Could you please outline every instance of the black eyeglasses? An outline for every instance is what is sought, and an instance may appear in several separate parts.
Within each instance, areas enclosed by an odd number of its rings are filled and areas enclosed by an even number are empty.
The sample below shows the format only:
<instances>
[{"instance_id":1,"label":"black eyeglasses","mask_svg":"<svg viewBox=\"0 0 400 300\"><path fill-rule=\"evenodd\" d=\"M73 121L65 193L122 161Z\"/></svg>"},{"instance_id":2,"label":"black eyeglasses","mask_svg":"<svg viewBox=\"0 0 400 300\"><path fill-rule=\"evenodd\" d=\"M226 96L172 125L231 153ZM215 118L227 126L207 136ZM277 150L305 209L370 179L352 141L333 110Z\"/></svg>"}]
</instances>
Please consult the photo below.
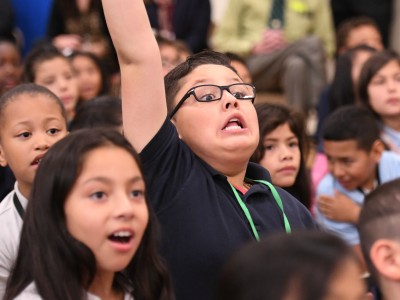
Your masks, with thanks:
<instances>
[{"instance_id":1,"label":"black eyeglasses","mask_svg":"<svg viewBox=\"0 0 400 300\"><path fill-rule=\"evenodd\" d=\"M187 98L188 99L192 94L195 98L197 102L210 102L220 100L225 89L227 91L237 99L242 100L251 100L253 103L256 95L255 87L251 84L243 83L236 83L231 85L223 86L213 85L211 84L195 86L188 91L178 103L174 109L169 115L170 118L172 118Z\"/></svg>"}]
</instances>

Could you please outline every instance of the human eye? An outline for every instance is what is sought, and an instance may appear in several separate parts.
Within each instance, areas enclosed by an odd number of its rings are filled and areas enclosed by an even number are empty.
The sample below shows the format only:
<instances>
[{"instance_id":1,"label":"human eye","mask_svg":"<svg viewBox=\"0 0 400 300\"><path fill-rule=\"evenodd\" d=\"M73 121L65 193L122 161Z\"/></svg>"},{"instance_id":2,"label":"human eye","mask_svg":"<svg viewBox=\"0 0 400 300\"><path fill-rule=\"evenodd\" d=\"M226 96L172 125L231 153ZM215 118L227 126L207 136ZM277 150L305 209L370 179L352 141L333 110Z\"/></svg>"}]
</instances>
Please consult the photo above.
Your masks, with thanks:
<instances>
[{"instance_id":1,"label":"human eye","mask_svg":"<svg viewBox=\"0 0 400 300\"><path fill-rule=\"evenodd\" d=\"M73 78L73 74L68 72L69 73L64 74L64 78L68 80L72 79Z\"/></svg>"},{"instance_id":2,"label":"human eye","mask_svg":"<svg viewBox=\"0 0 400 300\"><path fill-rule=\"evenodd\" d=\"M264 147L265 151L271 151L276 147L272 144L265 144Z\"/></svg>"},{"instance_id":3,"label":"human eye","mask_svg":"<svg viewBox=\"0 0 400 300\"><path fill-rule=\"evenodd\" d=\"M344 164L342 165L348 166L352 165L354 161L353 159L349 158L344 158L340 161Z\"/></svg>"},{"instance_id":4,"label":"human eye","mask_svg":"<svg viewBox=\"0 0 400 300\"><path fill-rule=\"evenodd\" d=\"M135 189L130 192L132 198L139 199L145 198L144 197L144 191L139 189Z\"/></svg>"},{"instance_id":5,"label":"human eye","mask_svg":"<svg viewBox=\"0 0 400 300\"><path fill-rule=\"evenodd\" d=\"M17 135L18 138L25 139L29 138L31 135L31 133L27 131L23 131L25 132L22 132L18 134Z\"/></svg>"},{"instance_id":6,"label":"human eye","mask_svg":"<svg viewBox=\"0 0 400 300\"><path fill-rule=\"evenodd\" d=\"M102 191L97 191L95 192L91 194L90 193L90 198L94 200L98 201L106 199L106 193Z\"/></svg>"},{"instance_id":7,"label":"human eye","mask_svg":"<svg viewBox=\"0 0 400 300\"><path fill-rule=\"evenodd\" d=\"M220 94L220 92L218 88L214 86L202 86L194 89L194 92L198 100L204 102L213 101L219 98Z\"/></svg>"},{"instance_id":8,"label":"human eye","mask_svg":"<svg viewBox=\"0 0 400 300\"><path fill-rule=\"evenodd\" d=\"M53 77L49 78L47 78L43 79L42 84L46 86L48 86L54 84L55 80L55 78Z\"/></svg>"},{"instance_id":9,"label":"human eye","mask_svg":"<svg viewBox=\"0 0 400 300\"><path fill-rule=\"evenodd\" d=\"M60 132L60 130L56 128L52 128L48 130L47 129L47 133L51 135L55 135L56 133Z\"/></svg>"},{"instance_id":10,"label":"human eye","mask_svg":"<svg viewBox=\"0 0 400 300\"><path fill-rule=\"evenodd\" d=\"M297 139L295 140L289 141L289 147L293 148L297 148L299 147L299 143Z\"/></svg>"},{"instance_id":11,"label":"human eye","mask_svg":"<svg viewBox=\"0 0 400 300\"><path fill-rule=\"evenodd\" d=\"M230 91L233 96L238 99L248 99L252 98L253 94L253 92L250 87L251 86L238 84L230 87Z\"/></svg>"},{"instance_id":12,"label":"human eye","mask_svg":"<svg viewBox=\"0 0 400 300\"><path fill-rule=\"evenodd\" d=\"M378 78L373 78L375 79L371 80L371 84L376 85L380 85L384 84L385 80L383 77L376 77Z\"/></svg>"}]
</instances>

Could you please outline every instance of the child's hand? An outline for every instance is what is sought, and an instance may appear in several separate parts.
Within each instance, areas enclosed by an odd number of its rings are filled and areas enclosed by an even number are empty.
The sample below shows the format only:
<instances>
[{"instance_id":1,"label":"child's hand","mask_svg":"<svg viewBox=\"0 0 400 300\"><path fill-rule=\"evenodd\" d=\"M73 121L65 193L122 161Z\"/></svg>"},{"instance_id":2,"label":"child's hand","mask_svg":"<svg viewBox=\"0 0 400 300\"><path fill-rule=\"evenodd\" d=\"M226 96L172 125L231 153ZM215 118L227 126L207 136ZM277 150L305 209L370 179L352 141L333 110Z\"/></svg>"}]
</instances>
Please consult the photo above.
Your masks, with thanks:
<instances>
[{"instance_id":1,"label":"child's hand","mask_svg":"<svg viewBox=\"0 0 400 300\"><path fill-rule=\"evenodd\" d=\"M343 194L335 190L335 195L334 197L322 195L317 199L317 204L320 211L325 217L334 221L341 222L357 223L358 221L360 211L360 207Z\"/></svg>"},{"instance_id":2,"label":"child's hand","mask_svg":"<svg viewBox=\"0 0 400 300\"><path fill-rule=\"evenodd\" d=\"M252 53L255 54L268 54L281 49L285 47L287 44L284 35L283 31L280 29L266 29L263 33L261 40L253 46Z\"/></svg>"}]
</instances>

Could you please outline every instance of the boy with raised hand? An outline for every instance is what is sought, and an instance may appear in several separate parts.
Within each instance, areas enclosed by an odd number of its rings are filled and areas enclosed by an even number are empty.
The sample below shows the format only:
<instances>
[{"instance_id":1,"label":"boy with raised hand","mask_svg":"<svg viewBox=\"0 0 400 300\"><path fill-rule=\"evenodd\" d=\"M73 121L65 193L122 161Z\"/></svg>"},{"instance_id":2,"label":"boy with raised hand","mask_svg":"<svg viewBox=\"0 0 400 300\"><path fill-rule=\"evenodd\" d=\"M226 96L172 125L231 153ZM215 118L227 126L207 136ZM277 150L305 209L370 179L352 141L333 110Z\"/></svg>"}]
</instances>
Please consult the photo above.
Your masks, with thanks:
<instances>
[{"instance_id":1,"label":"boy with raised hand","mask_svg":"<svg viewBox=\"0 0 400 300\"><path fill-rule=\"evenodd\" d=\"M193 56L170 72L165 79L166 97L164 89L160 55L141 0L102 0L108 25L119 59L121 70L124 133L141 155L148 186L148 191L162 228L161 251L167 262L173 278L177 299L213 299L219 269L232 252L251 239L259 239L261 235L271 232L296 230L316 227L307 210L297 200L281 189L275 189L270 183L268 171L248 162L259 141L258 123L254 106L255 91L252 85L244 83L231 66L226 56L213 52L204 52Z\"/></svg>"},{"instance_id":2,"label":"boy with raised hand","mask_svg":"<svg viewBox=\"0 0 400 300\"><path fill-rule=\"evenodd\" d=\"M325 228L341 236L356 252L362 260L359 237L356 225L358 219L360 208L363 204L365 196L381 184L394 179L400 177L400 156L390 151L384 151L384 146L380 138L380 133L378 125L373 115L364 108L353 106L346 106L335 111L326 121L323 131L323 141L324 151L328 160L329 173L319 183L316 194L318 207L316 214L317 221ZM341 210L341 216L334 221L328 213L333 205Z\"/></svg>"},{"instance_id":3,"label":"boy with raised hand","mask_svg":"<svg viewBox=\"0 0 400 300\"><path fill-rule=\"evenodd\" d=\"M399 230L400 222L400 179L396 179L382 185L366 197L366 201L361 211L358 225L360 234L361 246L370 271L373 277L378 284L385 300L395 300L400 299L400 234Z\"/></svg>"}]
</instances>

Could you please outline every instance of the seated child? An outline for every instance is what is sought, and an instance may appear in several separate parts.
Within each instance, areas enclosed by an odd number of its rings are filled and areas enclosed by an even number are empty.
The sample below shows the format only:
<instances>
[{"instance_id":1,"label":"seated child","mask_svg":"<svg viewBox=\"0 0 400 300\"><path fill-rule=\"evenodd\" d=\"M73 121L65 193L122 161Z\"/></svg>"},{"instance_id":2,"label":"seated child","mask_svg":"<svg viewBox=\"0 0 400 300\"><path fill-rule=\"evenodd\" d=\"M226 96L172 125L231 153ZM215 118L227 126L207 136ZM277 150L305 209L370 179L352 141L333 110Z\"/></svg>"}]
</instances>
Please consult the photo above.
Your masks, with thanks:
<instances>
[{"instance_id":1,"label":"seated child","mask_svg":"<svg viewBox=\"0 0 400 300\"><path fill-rule=\"evenodd\" d=\"M358 227L359 228L361 245L370 272L375 280L378 284L383 295L383 299L390 300L395 300L400 299L400 270L398 258L400 253L400 234L399 230L400 220L400 178L384 184L368 195L361 211Z\"/></svg>"},{"instance_id":2,"label":"seated child","mask_svg":"<svg viewBox=\"0 0 400 300\"><path fill-rule=\"evenodd\" d=\"M263 240L259 243L252 242L242 248L231 257L221 273L217 300L264 300L268 299L279 300L304 300L308 299L317 300L337 299L356 300L366 299L366 287L360 275L358 259L344 241L338 237L324 232L298 232L290 235L276 234Z\"/></svg>"},{"instance_id":3,"label":"seated child","mask_svg":"<svg viewBox=\"0 0 400 300\"><path fill-rule=\"evenodd\" d=\"M0 96L7 91L19 84L21 79L21 57L20 52L16 44L12 41L6 40L0 38Z\"/></svg>"},{"instance_id":4,"label":"seated child","mask_svg":"<svg viewBox=\"0 0 400 300\"><path fill-rule=\"evenodd\" d=\"M78 85L72 65L68 59L59 51L54 47L50 45L39 45L29 53L25 59L23 67L23 82L32 82L47 88L55 94L62 102L67 113L68 123L72 120L75 114L75 109L79 99Z\"/></svg>"},{"instance_id":5,"label":"seated child","mask_svg":"<svg viewBox=\"0 0 400 300\"><path fill-rule=\"evenodd\" d=\"M336 35L336 44L337 54L340 55L349 50L357 46L362 45L366 45L375 49L379 51L384 49L382 39L382 35L378 26L376 22L372 18L365 16L356 16L345 20L339 24Z\"/></svg>"},{"instance_id":6,"label":"seated child","mask_svg":"<svg viewBox=\"0 0 400 300\"><path fill-rule=\"evenodd\" d=\"M379 123L381 131L381 138L389 149L400 154L400 55L393 51L383 51L374 54L365 64L361 71L359 83L359 91L362 104L371 110Z\"/></svg>"},{"instance_id":7,"label":"seated child","mask_svg":"<svg viewBox=\"0 0 400 300\"><path fill-rule=\"evenodd\" d=\"M268 170L271 175L272 183L285 189L294 196L309 209L311 209L311 196L312 198L311 183L309 173L306 167L306 162L308 154L309 144L305 130L305 125L303 115L299 112L297 112L284 105L264 103L255 104L259 123L260 131L260 141L255 152L252 156L250 160L259 164Z\"/></svg>"},{"instance_id":8,"label":"seated child","mask_svg":"<svg viewBox=\"0 0 400 300\"><path fill-rule=\"evenodd\" d=\"M20 52L14 41L0 38L0 96L7 91L14 87L20 83L21 69L21 57ZM5 168L0 166L0 202L13 188L15 178L10 169L6 166Z\"/></svg>"},{"instance_id":9,"label":"seated child","mask_svg":"<svg viewBox=\"0 0 400 300\"><path fill-rule=\"evenodd\" d=\"M9 165L16 178L14 190L7 195L0 204L0 218L2 226L0 228L0 298L3 297L8 276L17 254L20 232L22 226L24 210L27 205L36 171L43 157L51 146L67 134L66 113L60 100L46 88L33 84L23 84L12 89L0 97L0 166Z\"/></svg>"},{"instance_id":10,"label":"seated child","mask_svg":"<svg viewBox=\"0 0 400 300\"><path fill-rule=\"evenodd\" d=\"M110 94L109 93L110 78L101 60L94 54L90 52L83 52L77 51L72 54L69 58L74 70L78 85L79 97L81 101L87 101L99 96Z\"/></svg>"},{"instance_id":11,"label":"seated child","mask_svg":"<svg viewBox=\"0 0 400 300\"><path fill-rule=\"evenodd\" d=\"M21 244L16 261L8 282L5 299L86 299L90 300L105 299L116 299L173 300L170 285L169 277L156 249L155 236L156 232L154 213L149 209L144 180L138 156L128 141L115 131L98 129L90 129L72 133L51 148L43 159L37 172L21 235Z\"/></svg>"},{"instance_id":12,"label":"seated child","mask_svg":"<svg viewBox=\"0 0 400 300\"><path fill-rule=\"evenodd\" d=\"M185 61L188 56L192 54L190 49L184 41L178 40L173 40L167 39L158 35L156 39L159 49L161 57L164 76L175 67L182 62Z\"/></svg>"},{"instance_id":13,"label":"seated child","mask_svg":"<svg viewBox=\"0 0 400 300\"><path fill-rule=\"evenodd\" d=\"M379 185L390 180L400 177L400 156L392 152L385 151L379 135L379 129L374 117L367 109L354 106L345 106L335 111L326 121L323 131L323 141L324 151L327 157L330 172L322 179L318 186L316 195L318 203L318 208L316 212L317 221L326 229L339 235L361 256L358 231L355 224L357 221L360 208L363 204L365 196ZM333 221L327 212L331 203L347 205L342 211L347 215L342 216L342 221Z\"/></svg>"},{"instance_id":14,"label":"seated child","mask_svg":"<svg viewBox=\"0 0 400 300\"><path fill-rule=\"evenodd\" d=\"M228 58L222 54L208 51L193 55L166 75L164 90L162 66L159 51L142 1L118 0L102 0L108 25L120 62L122 81L123 125L125 135L140 154L152 202L161 224L163 234L160 247L171 272L178 300L198 300L212 299L215 294L218 270L233 251L249 240L259 239L259 235L278 231L288 232L315 227L312 217L305 207L287 192L270 184L270 177L265 169L248 161L260 141L256 112L253 105L255 91L252 85L244 83L232 67Z\"/></svg>"}]
</instances>

